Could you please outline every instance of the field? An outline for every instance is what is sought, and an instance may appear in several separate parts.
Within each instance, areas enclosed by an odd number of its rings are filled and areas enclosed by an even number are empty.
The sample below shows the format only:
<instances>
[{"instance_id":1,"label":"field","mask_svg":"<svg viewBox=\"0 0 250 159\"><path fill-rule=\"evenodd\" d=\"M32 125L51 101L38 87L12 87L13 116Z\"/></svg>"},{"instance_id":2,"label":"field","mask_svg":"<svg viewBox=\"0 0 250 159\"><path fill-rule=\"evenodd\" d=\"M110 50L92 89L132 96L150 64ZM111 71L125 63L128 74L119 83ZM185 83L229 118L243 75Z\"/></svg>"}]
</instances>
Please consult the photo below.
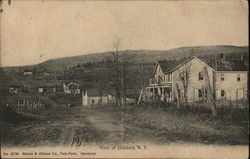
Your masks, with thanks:
<instances>
[{"instance_id":1,"label":"field","mask_svg":"<svg viewBox=\"0 0 250 159\"><path fill-rule=\"evenodd\" d=\"M2 145L6 147L14 147L25 146L29 147L44 146L58 146L62 145L76 147L107 144L138 143L167 144L173 143L184 144L184 143L201 144L232 145L248 145L248 108L233 110L220 110L220 117L216 118L211 118L209 110L200 110L199 114L193 109L186 108L185 111L177 110L170 107L158 107L142 105L131 105L123 109L100 105L88 108L80 107L66 108L68 107L52 108L42 108L34 110L14 110L10 108L4 108L2 116Z\"/></svg>"}]
</instances>

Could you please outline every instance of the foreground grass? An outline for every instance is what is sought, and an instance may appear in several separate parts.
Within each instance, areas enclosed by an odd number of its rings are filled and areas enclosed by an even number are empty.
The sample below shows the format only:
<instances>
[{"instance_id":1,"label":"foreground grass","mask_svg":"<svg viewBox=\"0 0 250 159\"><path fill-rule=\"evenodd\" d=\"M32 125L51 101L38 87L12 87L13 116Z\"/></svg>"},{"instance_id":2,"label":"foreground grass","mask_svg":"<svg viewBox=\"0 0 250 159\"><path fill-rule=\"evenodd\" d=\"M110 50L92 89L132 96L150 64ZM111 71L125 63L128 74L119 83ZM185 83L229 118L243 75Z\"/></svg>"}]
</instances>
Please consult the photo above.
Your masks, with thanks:
<instances>
[{"instance_id":1,"label":"foreground grass","mask_svg":"<svg viewBox=\"0 0 250 159\"><path fill-rule=\"evenodd\" d=\"M133 124L141 128L147 128L158 133L155 134L160 142L164 143L167 141L179 141L199 143L211 144L248 145L249 136L248 135L248 108L242 109L232 109L222 108L218 109L218 116L215 118L211 116L211 112L208 110L200 108L193 108L187 107L179 110L174 107L159 107L142 105L140 106L133 106L125 110L125 119L127 123Z\"/></svg>"}]
</instances>

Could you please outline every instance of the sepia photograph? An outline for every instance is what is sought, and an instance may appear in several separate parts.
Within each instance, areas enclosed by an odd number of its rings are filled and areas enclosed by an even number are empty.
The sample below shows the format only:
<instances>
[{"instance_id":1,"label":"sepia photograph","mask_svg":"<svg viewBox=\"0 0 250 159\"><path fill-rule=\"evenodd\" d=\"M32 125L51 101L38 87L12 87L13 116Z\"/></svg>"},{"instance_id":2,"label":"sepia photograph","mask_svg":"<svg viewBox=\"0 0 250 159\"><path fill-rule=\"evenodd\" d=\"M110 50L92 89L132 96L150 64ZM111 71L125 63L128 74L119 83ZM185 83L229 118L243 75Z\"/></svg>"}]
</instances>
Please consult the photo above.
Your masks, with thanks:
<instances>
[{"instance_id":1,"label":"sepia photograph","mask_svg":"<svg viewBox=\"0 0 250 159\"><path fill-rule=\"evenodd\" d=\"M0 90L1 158L191 158L219 158L246 159L249 155L249 58L248 2L244 0L175 0L146 1L138 0L0 0Z\"/></svg>"}]
</instances>

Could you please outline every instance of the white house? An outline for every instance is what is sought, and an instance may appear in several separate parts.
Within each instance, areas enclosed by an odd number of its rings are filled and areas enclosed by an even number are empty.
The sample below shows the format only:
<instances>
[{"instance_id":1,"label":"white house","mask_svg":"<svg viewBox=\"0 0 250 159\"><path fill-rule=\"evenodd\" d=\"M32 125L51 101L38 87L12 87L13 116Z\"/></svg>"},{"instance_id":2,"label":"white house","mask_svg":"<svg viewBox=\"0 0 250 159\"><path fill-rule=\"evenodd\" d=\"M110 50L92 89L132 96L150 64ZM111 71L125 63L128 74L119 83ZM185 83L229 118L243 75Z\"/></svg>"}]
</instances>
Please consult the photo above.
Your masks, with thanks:
<instances>
[{"instance_id":1,"label":"white house","mask_svg":"<svg viewBox=\"0 0 250 159\"><path fill-rule=\"evenodd\" d=\"M82 93L82 105L84 106L99 105L97 104L111 105L115 104L115 97L110 94L106 93L108 92L103 92L101 96L97 89L91 88L93 89L83 90ZM130 104L135 102L135 100L131 98L126 98L127 105L128 104Z\"/></svg>"},{"instance_id":2,"label":"white house","mask_svg":"<svg viewBox=\"0 0 250 159\"><path fill-rule=\"evenodd\" d=\"M64 82L63 85L63 90L65 94L80 94L81 93L80 89L80 85L78 83L72 82Z\"/></svg>"},{"instance_id":3,"label":"white house","mask_svg":"<svg viewBox=\"0 0 250 159\"><path fill-rule=\"evenodd\" d=\"M24 71L24 73L22 73L26 76L31 75L33 75L33 72L31 71Z\"/></svg>"},{"instance_id":4,"label":"white house","mask_svg":"<svg viewBox=\"0 0 250 159\"><path fill-rule=\"evenodd\" d=\"M87 90L83 90L82 93L82 104L83 106L87 106L101 104L112 104L114 103L114 99L113 99L112 95L105 93L102 94L102 97L96 89L89 89Z\"/></svg>"},{"instance_id":5,"label":"white house","mask_svg":"<svg viewBox=\"0 0 250 159\"><path fill-rule=\"evenodd\" d=\"M227 100L238 100L247 99L247 94L248 70L242 62L222 60L220 59L215 63L212 62L205 59L200 59L195 56L185 60L171 61L165 60L161 61L157 61L153 74L152 78L149 79L149 83L143 91L142 89L139 101L144 100L150 101L153 100L158 100L168 102L180 101L181 102L187 101L188 102L202 101L206 101L213 97L218 100L220 99ZM209 96L212 94L214 96Z\"/></svg>"}]
</instances>

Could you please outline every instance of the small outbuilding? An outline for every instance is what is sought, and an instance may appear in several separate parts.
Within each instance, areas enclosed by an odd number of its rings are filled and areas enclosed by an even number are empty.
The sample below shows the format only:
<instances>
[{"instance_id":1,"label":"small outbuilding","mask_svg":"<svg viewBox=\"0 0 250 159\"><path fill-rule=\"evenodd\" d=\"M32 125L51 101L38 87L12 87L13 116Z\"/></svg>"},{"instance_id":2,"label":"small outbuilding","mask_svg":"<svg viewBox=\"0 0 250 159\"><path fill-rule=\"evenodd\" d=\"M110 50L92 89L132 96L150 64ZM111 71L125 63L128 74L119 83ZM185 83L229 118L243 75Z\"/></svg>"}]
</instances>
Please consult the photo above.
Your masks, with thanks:
<instances>
[{"instance_id":1,"label":"small outbuilding","mask_svg":"<svg viewBox=\"0 0 250 159\"><path fill-rule=\"evenodd\" d=\"M50 83L43 83L45 84L40 84L38 88L38 93L42 93L40 94L45 93L55 93L56 91L56 84Z\"/></svg>"},{"instance_id":2,"label":"small outbuilding","mask_svg":"<svg viewBox=\"0 0 250 159\"><path fill-rule=\"evenodd\" d=\"M21 94L22 93L22 89L21 86L17 85L10 85L9 88L9 93L16 94Z\"/></svg>"}]
</instances>

